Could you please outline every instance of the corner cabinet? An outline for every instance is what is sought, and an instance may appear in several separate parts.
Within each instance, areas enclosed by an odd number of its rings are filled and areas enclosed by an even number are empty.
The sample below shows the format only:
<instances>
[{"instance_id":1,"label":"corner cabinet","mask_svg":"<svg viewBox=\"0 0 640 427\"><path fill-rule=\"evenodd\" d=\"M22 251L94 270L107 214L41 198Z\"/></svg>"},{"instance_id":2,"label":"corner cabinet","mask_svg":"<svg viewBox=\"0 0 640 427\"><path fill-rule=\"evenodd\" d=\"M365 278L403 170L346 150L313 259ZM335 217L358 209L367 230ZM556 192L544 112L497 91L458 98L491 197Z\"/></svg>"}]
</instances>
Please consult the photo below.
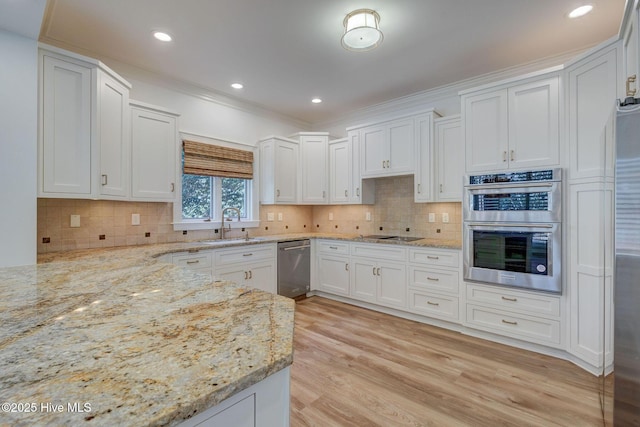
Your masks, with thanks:
<instances>
[{"instance_id":1,"label":"corner cabinet","mask_svg":"<svg viewBox=\"0 0 640 427\"><path fill-rule=\"evenodd\" d=\"M144 201L171 201L175 200L179 151L177 128L178 114L158 107L132 100L131 106L132 140L131 158L132 166L132 199Z\"/></svg>"},{"instance_id":2,"label":"corner cabinet","mask_svg":"<svg viewBox=\"0 0 640 427\"><path fill-rule=\"evenodd\" d=\"M297 192L299 151L299 143L294 140L272 136L259 141L260 163L261 161L260 174L260 202L263 204L295 204L299 201Z\"/></svg>"},{"instance_id":3,"label":"corner cabinet","mask_svg":"<svg viewBox=\"0 0 640 427\"><path fill-rule=\"evenodd\" d=\"M130 192L130 169L129 162L130 140L130 122L128 110L130 84L99 61L55 48L39 51L40 69L38 160L38 197L128 199Z\"/></svg>"},{"instance_id":4,"label":"corner cabinet","mask_svg":"<svg viewBox=\"0 0 640 427\"><path fill-rule=\"evenodd\" d=\"M466 172L480 172L538 167L559 165L560 159L559 135L560 131L560 78L554 70L543 78L531 78L524 81L513 82L489 88L483 88L461 92L466 154Z\"/></svg>"}]
</instances>

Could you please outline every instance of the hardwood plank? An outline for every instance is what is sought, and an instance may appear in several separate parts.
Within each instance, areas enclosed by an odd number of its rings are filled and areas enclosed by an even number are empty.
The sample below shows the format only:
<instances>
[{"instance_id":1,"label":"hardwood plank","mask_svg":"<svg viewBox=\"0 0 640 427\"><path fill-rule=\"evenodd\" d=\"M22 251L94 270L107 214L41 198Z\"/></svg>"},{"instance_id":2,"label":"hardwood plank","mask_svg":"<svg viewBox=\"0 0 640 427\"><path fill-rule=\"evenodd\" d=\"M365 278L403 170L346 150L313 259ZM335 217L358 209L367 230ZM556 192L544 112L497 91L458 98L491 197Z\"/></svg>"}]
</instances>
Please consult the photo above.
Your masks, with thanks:
<instances>
[{"instance_id":1,"label":"hardwood plank","mask_svg":"<svg viewBox=\"0 0 640 427\"><path fill-rule=\"evenodd\" d=\"M291 426L603 426L597 378L566 361L468 336L462 334L318 297L297 301L291 388Z\"/></svg>"}]
</instances>

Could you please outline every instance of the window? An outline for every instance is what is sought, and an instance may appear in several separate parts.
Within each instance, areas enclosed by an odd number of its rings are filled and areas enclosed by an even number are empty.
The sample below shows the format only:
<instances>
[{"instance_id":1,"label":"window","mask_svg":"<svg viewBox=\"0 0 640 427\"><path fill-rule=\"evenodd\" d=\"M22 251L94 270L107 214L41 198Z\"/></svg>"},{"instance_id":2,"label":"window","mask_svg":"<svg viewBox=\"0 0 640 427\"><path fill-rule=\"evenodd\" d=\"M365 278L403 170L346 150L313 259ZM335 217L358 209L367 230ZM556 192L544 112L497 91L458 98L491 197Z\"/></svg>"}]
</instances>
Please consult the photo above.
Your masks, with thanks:
<instances>
[{"instance_id":1,"label":"window","mask_svg":"<svg viewBox=\"0 0 640 427\"><path fill-rule=\"evenodd\" d=\"M220 219L221 212L224 208L231 207L240 209L242 219L247 219L249 208L248 197L251 180L236 178L224 178L183 174L182 185L182 220L197 220Z\"/></svg>"},{"instance_id":2,"label":"window","mask_svg":"<svg viewBox=\"0 0 640 427\"><path fill-rule=\"evenodd\" d=\"M192 141L183 139L181 185L180 198L174 205L174 230L216 229L220 226L222 211L226 208L237 208L240 212L241 223L233 222L232 228L258 227L259 223L257 219L259 215L258 209L257 192L253 191L255 183L253 176L253 152L244 148L232 148L222 145L217 139L207 143ZM226 212L225 217L236 219L236 212Z\"/></svg>"}]
</instances>

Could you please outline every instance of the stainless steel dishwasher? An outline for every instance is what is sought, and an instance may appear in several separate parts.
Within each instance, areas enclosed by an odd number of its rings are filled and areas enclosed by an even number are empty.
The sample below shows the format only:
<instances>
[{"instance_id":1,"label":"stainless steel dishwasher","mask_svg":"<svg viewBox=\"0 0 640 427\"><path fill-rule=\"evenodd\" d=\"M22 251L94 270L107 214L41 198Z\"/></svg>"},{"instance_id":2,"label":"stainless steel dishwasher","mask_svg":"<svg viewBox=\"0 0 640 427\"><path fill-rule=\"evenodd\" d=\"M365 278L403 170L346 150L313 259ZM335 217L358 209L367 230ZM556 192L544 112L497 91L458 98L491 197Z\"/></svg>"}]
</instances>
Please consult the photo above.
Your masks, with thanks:
<instances>
[{"instance_id":1,"label":"stainless steel dishwasher","mask_svg":"<svg viewBox=\"0 0 640 427\"><path fill-rule=\"evenodd\" d=\"M310 290L310 240L300 240L284 242L278 244L277 292L280 295L293 298L303 295Z\"/></svg>"}]
</instances>

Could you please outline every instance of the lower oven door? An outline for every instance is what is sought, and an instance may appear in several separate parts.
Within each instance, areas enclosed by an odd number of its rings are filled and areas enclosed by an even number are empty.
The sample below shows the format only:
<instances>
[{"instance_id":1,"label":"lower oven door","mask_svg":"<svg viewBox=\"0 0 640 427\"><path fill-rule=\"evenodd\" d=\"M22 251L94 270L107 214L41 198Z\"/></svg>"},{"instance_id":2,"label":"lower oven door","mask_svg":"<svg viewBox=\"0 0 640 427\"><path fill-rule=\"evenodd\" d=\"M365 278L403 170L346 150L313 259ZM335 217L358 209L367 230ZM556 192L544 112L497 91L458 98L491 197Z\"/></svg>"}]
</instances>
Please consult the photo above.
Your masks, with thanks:
<instances>
[{"instance_id":1,"label":"lower oven door","mask_svg":"<svg viewBox=\"0 0 640 427\"><path fill-rule=\"evenodd\" d=\"M561 271L561 225L557 223L482 223L466 222L464 226L464 280L557 293L562 292Z\"/></svg>"}]
</instances>

